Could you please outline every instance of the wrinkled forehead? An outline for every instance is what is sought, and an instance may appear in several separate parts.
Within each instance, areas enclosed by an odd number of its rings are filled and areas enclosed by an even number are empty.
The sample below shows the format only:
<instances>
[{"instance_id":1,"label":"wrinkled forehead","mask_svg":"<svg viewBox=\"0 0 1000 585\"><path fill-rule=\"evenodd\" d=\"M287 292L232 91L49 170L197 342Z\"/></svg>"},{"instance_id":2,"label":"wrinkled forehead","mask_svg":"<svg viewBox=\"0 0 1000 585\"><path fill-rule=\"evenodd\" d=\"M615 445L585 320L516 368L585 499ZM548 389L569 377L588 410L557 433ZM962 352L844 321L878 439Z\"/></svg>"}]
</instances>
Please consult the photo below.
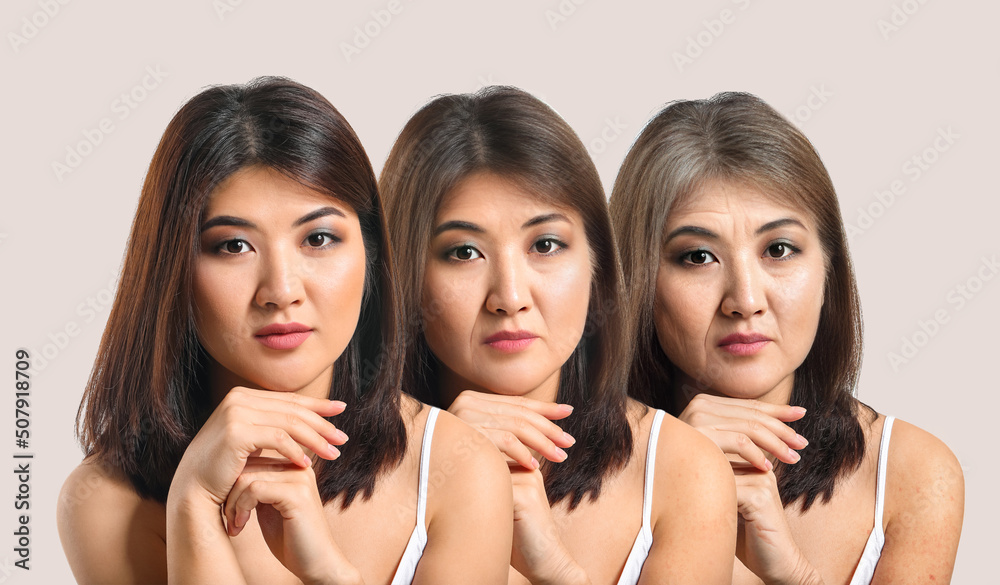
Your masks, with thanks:
<instances>
[{"instance_id":1,"label":"wrinkled forehead","mask_svg":"<svg viewBox=\"0 0 1000 585\"><path fill-rule=\"evenodd\" d=\"M724 213L735 213L748 207L771 206L800 217L815 225L816 219L806 203L805 198L790 189L760 179L737 177L706 177L692 183L678 193L668 208L666 219L668 223L679 215L684 215L700 211Z\"/></svg>"}]
</instances>

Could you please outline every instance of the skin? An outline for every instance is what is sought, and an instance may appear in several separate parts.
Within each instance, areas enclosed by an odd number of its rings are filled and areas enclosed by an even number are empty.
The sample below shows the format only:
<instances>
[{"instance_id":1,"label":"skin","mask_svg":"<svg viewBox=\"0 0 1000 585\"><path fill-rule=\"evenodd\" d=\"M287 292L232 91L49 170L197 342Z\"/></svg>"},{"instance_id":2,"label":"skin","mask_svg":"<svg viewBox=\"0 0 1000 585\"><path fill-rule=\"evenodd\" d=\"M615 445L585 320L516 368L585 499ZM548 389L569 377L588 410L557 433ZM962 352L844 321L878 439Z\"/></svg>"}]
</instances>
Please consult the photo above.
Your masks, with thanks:
<instances>
[{"instance_id":1,"label":"skin","mask_svg":"<svg viewBox=\"0 0 1000 585\"><path fill-rule=\"evenodd\" d=\"M402 464L381 478L371 499L359 498L345 510L339 497L325 505L320 500L311 458L336 459L347 437L322 417L340 414L346 405L326 399L335 361L343 351L357 326L364 280L364 250L358 218L350 207L265 168L253 167L237 172L215 190L203 215L208 226L221 216L241 219L204 229L194 275L198 336L213 359L210 390L218 405L185 452L175 474L166 505L140 498L127 481L93 461L85 461L65 483L58 513L61 538L78 582L169 582L284 583L389 583L413 529L421 443L428 410L406 396L402 401L409 445ZM427 543L413 583L504 583L511 535L508 531L511 495L502 458L482 436L444 412L435 427L431 476L448 478L428 489ZM298 322L311 328L311 334L295 349L277 350L262 345L254 335L265 324Z\"/></svg>"},{"instance_id":2,"label":"skin","mask_svg":"<svg viewBox=\"0 0 1000 585\"><path fill-rule=\"evenodd\" d=\"M576 441L552 422L573 415L570 405L556 404L560 369L579 342L587 314L593 264L582 218L577 211L548 204L511 182L487 173L469 176L441 201L432 232L423 282L424 327L427 343L443 365L441 393L451 412L479 430L507 457L514 497L514 545L511 554L510 583L614 583L618 579L640 527L646 449L654 412L630 400L628 410L635 441L633 455L624 470L606 478L599 501L586 500L570 513L566 500L550 508L538 462L543 457L558 464ZM659 439L652 515L654 544L642 572L641 583L729 583L732 567L717 560L730 554L735 541L734 488L728 465L716 447L691 428L668 416L664 421ZM490 336L500 331L530 331L537 337L519 352L504 352L486 342Z\"/></svg>"},{"instance_id":3,"label":"skin","mask_svg":"<svg viewBox=\"0 0 1000 585\"><path fill-rule=\"evenodd\" d=\"M803 409L789 405L796 370L815 341L827 268L815 221L805 213L751 187L713 181L675 206L666 221L654 310L659 343L679 372L675 390L684 408L680 417L717 444L730 459L736 483L741 524L733 580L737 584L780 583L846 583L851 579L873 526L879 443L885 416L862 420L867 443L866 457L859 468L840 481L830 502L817 501L804 513L798 503L782 508L772 467L775 458L794 465L808 438L797 435L786 423L808 415ZM886 542L872 583L949 582L960 535L964 505L964 483L957 459L939 439L903 421L896 421L890 443L884 521ZM753 331L769 339L753 355L738 355L721 343L731 333Z\"/></svg>"}]
</instances>

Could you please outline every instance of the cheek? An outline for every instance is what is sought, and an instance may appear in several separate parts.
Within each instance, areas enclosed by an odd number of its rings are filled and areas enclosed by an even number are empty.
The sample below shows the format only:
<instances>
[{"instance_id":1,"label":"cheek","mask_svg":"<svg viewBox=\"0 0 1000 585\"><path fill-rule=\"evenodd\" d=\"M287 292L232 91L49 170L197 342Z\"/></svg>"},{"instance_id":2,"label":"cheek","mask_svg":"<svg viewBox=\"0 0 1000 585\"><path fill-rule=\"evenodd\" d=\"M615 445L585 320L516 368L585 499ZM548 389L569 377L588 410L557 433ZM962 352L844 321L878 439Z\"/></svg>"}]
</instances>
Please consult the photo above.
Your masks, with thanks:
<instances>
[{"instance_id":1,"label":"cheek","mask_svg":"<svg viewBox=\"0 0 1000 585\"><path fill-rule=\"evenodd\" d=\"M715 310L713 291L696 282L691 282L667 268L659 268L654 301L654 321L658 340L664 352L671 360L679 365L684 359L684 354L702 346L691 341L704 339L708 332Z\"/></svg>"},{"instance_id":2,"label":"cheek","mask_svg":"<svg viewBox=\"0 0 1000 585\"><path fill-rule=\"evenodd\" d=\"M245 321L243 308L249 301L246 289L246 277L238 272L221 270L199 263L195 268L193 297L197 336L210 353L216 356L242 335L248 326Z\"/></svg>"},{"instance_id":3,"label":"cheek","mask_svg":"<svg viewBox=\"0 0 1000 585\"><path fill-rule=\"evenodd\" d=\"M591 266L588 259L584 258L574 263L565 265L559 270L537 275L538 279L531 293L544 321L549 339L558 344L557 351L568 356L577 345L586 328L592 284ZM598 321L605 317L593 314L592 319Z\"/></svg>"},{"instance_id":4,"label":"cheek","mask_svg":"<svg viewBox=\"0 0 1000 585\"><path fill-rule=\"evenodd\" d=\"M304 271L309 281L314 284L311 296L315 298L324 322L338 332L337 339L346 346L358 324L364 291L366 266L363 248L359 247L339 257L333 262L318 262L304 265Z\"/></svg>"},{"instance_id":5,"label":"cheek","mask_svg":"<svg viewBox=\"0 0 1000 585\"><path fill-rule=\"evenodd\" d=\"M429 261L425 271L422 291L421 316L426 340L433 353L439 356L449 355L459 353L468 346L476 320L485 298L477 277L467 274L458 274L434 265L433 261Z\"/></svg>"}]
</instances>

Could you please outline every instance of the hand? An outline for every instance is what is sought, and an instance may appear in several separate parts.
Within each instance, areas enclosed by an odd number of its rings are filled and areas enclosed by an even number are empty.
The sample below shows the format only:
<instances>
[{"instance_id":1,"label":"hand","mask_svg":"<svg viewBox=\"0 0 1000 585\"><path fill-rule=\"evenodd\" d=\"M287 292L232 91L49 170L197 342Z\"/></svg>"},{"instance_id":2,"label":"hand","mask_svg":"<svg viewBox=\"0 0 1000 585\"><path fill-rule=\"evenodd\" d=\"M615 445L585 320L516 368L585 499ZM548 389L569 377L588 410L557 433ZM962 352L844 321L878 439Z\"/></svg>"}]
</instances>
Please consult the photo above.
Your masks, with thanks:
<instances>
[{"instance_id":1,"label":"hand","mask_svg":"<svg viewBox=\"0 0 1000 585\"><path fill-rule=\"evenodd\" d=\"M258 454L264 449L274 450L300 468L311 468L311 462L302 447L306 447L320 457L332 460L340 455L335 446L344 444L348 437L323 417L339 414L346 408L343 403L285 393L249 389L238 387L228 393L186 449L171 485L171 492L175 495L179 492L189 495L202 496L217 507L225 502L237 478L242 474L248 458Z\"/></svg>"},{"instance_id":2,"label":"hand","mask_svg":"<svg viewBox=\"0 0 1000 585\"><path fill-rule=\"evenodd\" d=\"M792 449L803 449L809 442L784 423L801 419L806 411L801 407L771 404L755 400L721 397L705 394L699 394L693 398L678 418L695 428L714 442L727 454L737 455L761 471L770 471L773 467L763 451L771 452L778 460L791 464L797 463L801 457Z\"/></svg>"},{"instance_id":3,"label":"hand","mask_svg":"<svg viewBox=\"0 0 1000 585\"><path fill-rule=\"evenodd\" d=\"M737 556L744 565L767 584L812 584L823 583L818 574L805 558L792 537L781 501L775 476L771 470L765 472L752 468L734 468L737 492L737 504L740 521L737 543Z\"/></svg>"},{"instance_id":4,"label":"hand","mask_svg":"<svg viewBox=\"0 0 1000 585\"><path fill-rule=\"evenodd\" d=\"M272 554L290 571L304 583L348 583L356 579L357 573L341 552L330 531L312 467L301 467L281 459L251 457L229 494L224 510L229 534L236 537L250 520L251 511L256 509L261 532Z\"/></svg>"},{"instance_id":5,"label":"hand","mask_svg":"<svg viewBox=\"0 0 1000 585\"><path fill-rule=\"evenodd\" d=\"M513 463L510 468L513 491L513 541L510 565L533 584L552 583L590 583L582 569L572 558L561 541L548 501L541 472L537 469L529 470Z\"/></svg>"},{"instance_id":6,"label":"hand","mask_svg":"<svg viewBox=\"0 0 1000 585\"><path fill-rule=\"evenodd\" d=\"M485 435L506 456L530 471L540 466L529 450L533 450L550 461L563 462L568 455L561 449L571 447L576 440L551 421L563 419L572 413L571 405L550 403L522 397L497 395L465 390L453 401L448 411Z\"/></svg>"}]
</instances>

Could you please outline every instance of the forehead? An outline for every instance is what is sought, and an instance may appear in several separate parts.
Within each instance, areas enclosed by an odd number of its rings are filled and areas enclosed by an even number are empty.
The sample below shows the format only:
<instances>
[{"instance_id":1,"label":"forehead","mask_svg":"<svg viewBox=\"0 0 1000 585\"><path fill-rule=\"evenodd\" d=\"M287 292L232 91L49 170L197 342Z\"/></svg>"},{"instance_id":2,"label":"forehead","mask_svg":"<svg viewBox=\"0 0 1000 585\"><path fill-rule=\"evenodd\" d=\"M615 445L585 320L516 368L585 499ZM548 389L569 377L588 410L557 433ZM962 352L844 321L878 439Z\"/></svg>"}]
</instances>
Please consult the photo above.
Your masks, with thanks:
<instances>
[{"instance_id":1,"label":"forehead","mask_svg":"<svg viewBox=\"0 0 1000 585\"><path fill-rule=\"evenodd\" d=\"M227 214L251 215L265 221L269 218L274 218L299 213L323 206L333 206L349 217L357 217L351 206L340 200L310 188L269 167L254 166L238 170L214 188L206 201L203 216L208 218L214 215Z\"/></svg>"},{"instance_id":2,"label":"forehead","mask_svg":"<svg viewBox=\"0 0 1000 585\"><path fill-rule=\"evenodd\" d=\"M798 204L786 193L756 186L751 184L720 180L708 180L673 202L667 216L667 225L674 225L695 219L721 221L726 220L734 222L755 221L767 222L780 217L788 217L797 219L811 228L815 223L808 210L804 205Z\"/></svg>"},{"instance_id":3,"label":"forehead","mask_svg":"<svg viewBox=\"0 0 1000 585\"><path fill-rule=\"evenodd\" d=\"M580 223L580 213L573 208L559 204L555 197L547 198L526 189L515 181L487 173L476 173L462 180L442 198L437 211L437 221L459 218L482 222L525 219L557 211L569 217L575 223Z\"/></svg>"}]
</instances>

